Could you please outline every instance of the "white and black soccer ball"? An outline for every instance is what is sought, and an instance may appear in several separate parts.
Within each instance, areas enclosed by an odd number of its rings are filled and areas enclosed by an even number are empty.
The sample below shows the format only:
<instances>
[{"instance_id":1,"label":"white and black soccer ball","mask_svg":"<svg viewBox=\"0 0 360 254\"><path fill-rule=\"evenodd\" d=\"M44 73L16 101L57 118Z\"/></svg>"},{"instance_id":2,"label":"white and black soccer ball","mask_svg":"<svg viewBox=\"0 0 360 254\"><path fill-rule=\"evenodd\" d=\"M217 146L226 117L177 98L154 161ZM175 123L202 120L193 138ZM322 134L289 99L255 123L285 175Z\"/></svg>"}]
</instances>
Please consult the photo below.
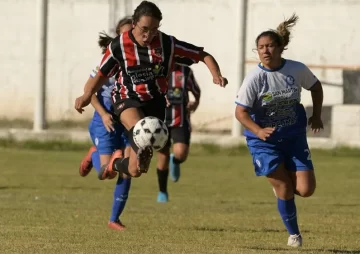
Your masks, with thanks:
<instances>
[{"instance_id":1,"label":"white and black soccer ball","mask_svg":"<svg viewBox=\"0 0 360 254\"><path fill-rule=\"evenodd\" d=\"M142 119L138 121L134 127L133 132L133 138L136 145L140 148L144 148L150 145L154 150L158 151L162 149L166 144L168 140L168 130L166 125L159 119L155 117L150 116Z\"/></svg>"}]
</instances>

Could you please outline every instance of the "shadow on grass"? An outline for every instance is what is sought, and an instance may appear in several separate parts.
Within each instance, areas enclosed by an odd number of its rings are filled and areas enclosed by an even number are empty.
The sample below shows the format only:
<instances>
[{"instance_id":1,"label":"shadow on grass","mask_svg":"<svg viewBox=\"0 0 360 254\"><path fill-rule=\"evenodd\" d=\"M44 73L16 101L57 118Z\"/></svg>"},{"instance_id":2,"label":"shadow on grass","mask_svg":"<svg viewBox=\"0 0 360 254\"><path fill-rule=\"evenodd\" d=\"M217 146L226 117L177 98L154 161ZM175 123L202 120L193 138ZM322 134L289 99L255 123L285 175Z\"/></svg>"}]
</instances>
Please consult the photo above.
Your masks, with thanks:
<instances>
[{"instance_id":1,"label":"shadow on grass","mask_svg":"<svg viewBox=\"0 0 360 254\"><path fill-rule=\"evenodd\" d=\"M283 230L264 228L255 229L243 228L234 228L228 227L224 228L218 227L201 227L195 226L191 228L191 230L207 232L233 232L231 233L238 232L257 233L279 233L286 232L286 230L284 228ZM302 230L303 233L308 233L311 231L307 230Z\"/></svg>"},{"instance_id":2,"label":"shadow on grass","mask_svg":"<svg viewBox=\"0 0 360 254\"><path fill-rule=\"evenodd\" d=\"M360 254L360 250L349 250L331 249L309 249L289 248L272 248L254 247L246 247L241 249L256 250L267 251L265 250L272 251L282 251L293 252L291 251L298 252L307 252L311 251L314 252L318 252L320 253L325 251L330 253L339 254Z\"/></svg>"}]
</instances>

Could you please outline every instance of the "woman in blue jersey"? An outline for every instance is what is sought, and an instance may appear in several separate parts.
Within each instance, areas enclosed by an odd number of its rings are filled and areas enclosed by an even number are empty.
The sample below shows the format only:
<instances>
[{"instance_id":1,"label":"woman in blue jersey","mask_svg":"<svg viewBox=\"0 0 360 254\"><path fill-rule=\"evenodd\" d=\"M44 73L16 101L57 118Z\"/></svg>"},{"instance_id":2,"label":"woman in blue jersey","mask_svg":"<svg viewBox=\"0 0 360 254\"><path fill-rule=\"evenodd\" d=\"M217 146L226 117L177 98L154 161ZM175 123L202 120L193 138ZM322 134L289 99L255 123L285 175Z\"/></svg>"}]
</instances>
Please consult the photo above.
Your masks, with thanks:
<instances>
[{"instance_id":1,"label":"woman in blue jersey","mask_svg":"<svg viewBox=\"0 0 360 254\"><path fill-rule=\"evenodd\" d=\"M111 78L105 83L97 93L98 94L92 96L91 103L95 109L94 115L89 125L89 132L94 145L89 150L87 154L81 162L79 170L80 175L84 177L88 175L92 168L94 166L98 173L101 172L101 166L105 165L110 161L111 155L115 152L122 156L122 153L128 145L127 139L124 135L124 128L119 122L113 121L112 110L111 94L115 84L114 78ZM120 175L115 185L112 213L108 225L109 228L117 230L122 230L126 227L120 222L119 218L126 204L131 183L131 178L125 176L121 179ZM116 28L116 32L118 35L131 29L132 20L128 18L125 18L120 20ZM104 33L100 35L99 46L103 48L103 54L111 40L111 37L110 37ZM90 75L89 79L94 78L98 71L98 67L96 67ZM108 177L111 179L117 175L112 175Z\"/></svg>"},{"instance_id":2,"label":"woman in blue jersey","mask_svg":"<svg viewBox=\"0 0 360 254\"><path fill-rule=\"evenodd\" d=\"M236 117L245 128L245 134L249 150L252 156L256 176L266 176L273 187L277 197L278 211L290 235L288 239L288 245L294 247L300 247L302 243L302 237L298 228L296 208L294 200L294 194L304 197L309 197L314 193L316 185L314 171L306 136L307 122L315 133L323 128L321 116L323 97L323 92L321 83L303 63L282 58L282 54L290 40L290 28L296 24L298 17L294 14L291 18L281 23L276 30L270 30L263 32L257 37L255 42L261 63L251 72L245 78L236 98ZM311 91L313 103L313 115L307 120L305 109L300 102L301 88Z\"/></svg>"}]
</instances>

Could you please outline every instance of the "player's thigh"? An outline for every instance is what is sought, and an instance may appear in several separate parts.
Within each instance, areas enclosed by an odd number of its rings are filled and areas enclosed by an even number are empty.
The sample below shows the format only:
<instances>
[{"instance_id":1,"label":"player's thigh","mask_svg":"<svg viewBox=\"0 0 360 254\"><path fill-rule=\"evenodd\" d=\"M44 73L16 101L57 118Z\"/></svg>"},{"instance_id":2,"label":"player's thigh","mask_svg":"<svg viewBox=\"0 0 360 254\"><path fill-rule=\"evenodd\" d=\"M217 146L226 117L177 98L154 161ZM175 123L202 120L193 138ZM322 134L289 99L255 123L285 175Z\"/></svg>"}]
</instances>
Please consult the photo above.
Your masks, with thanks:
<instances>
[{"instance_id":1,"label":"player's thigh","mask_svg":"<svg viewBox=\"0 0 360 254\"><path fill-rule=\"evenodd\" d=\"M142 103L133 99L130 98L122 100L116 100L113 106L114 110L114 114L119 117L121 123L128 132L136 125L136 123L144 117L144 113L142 109ZM128 170L131 175L136 177L142 174L138 172L137 165L137 153L132 146L129 153L129 166ZM133 134L129 133L127 135L129 139L131 139Z\"/></svg>"},{"instance_id":2,"label":"player's thigh","mask_svg":"<svg viewBox=\"0 0 360 254\"><path fill-rule=\"evenodd\" d=\"M294 188L293 183L290 176L289 175L287 170L285 167L284 163L281 163L276 169L276 170L267 175L267 178L275 190L277 197L281 199L286 200L293 198L294 194Z\"/></svg>"},{"instance_id":3,"label":"player's thigh","mask_svg":"<svg viewBox=\"0 0 360 254\"><path fill-rule=\"evenodd\" d=\"M184 124L183 126L173 128L171 133L171 137L173 144L173 153L178 160L185 161L187 158L189 151L191 135L191 131L188 125Z\"/></svg>"},{"instance_id":4,"label":"player's thigh","mask_svg":"<svg viewBox=\"0 0 360 254\"><path fill-rule=\"evenodd\" d=\"M113 152L115 148L115 133L113 132L108 132L102 122L98 122L94 121L89 129L90 135L93 142L96 147L98 152L100 155L105 154L105 155L110 154L110 156Z\"/></svg>"},{"instance_id":5,"label":"player's thigh","mask_svg":"<svg viewBox=\"0 0 360 254\"><path fill-rule=\"evenodd\" d=\"M309 170L305 171L288 171L289 174L292 180L295 189L295 193L303 197L309 197L313 195L315 191L316 187L316 179L315 174L313 170Z\"/></svg>"},{"instance_id":6,"label":"player's thigh","mask_svg":"<svg viewBox=\"0 0 360 254\"><path fill-rule=\"evenodd\" d=\"M312 160L310 150L307 142L306 135L301 135L290 139L284 150L286 152L285 167L289 170L289 174L293 182L297 194L304 197L309 197L314 193L316 186L316 180Z\"/></svg>"},{"instance_id":7,"label":"player's thigh","mask_svg":"<svg viewBox=\"0 0 360 254\"><path fill-rule=\"evenodd\" d=\"M293 171L313 171L313 165L312 161L311 154L307 141L306 134L289 138L283 141L282 148L282 152L285 158L285 166L288 170Z\"/></svg>"},{"instance_id":8,"label":"player's thigh","mask_svg":"<svg viewBox=\"0 0 360 254\"><path fill-rule=\"evenodd\" d=\"M252 157L252 161L254 166L255 174L258 176L266 176L275 171L280 165L284 163L284 158L281 152L278 148L277 144L271 143L266 142L256 138L247 138L247 145L249 150Z\"/></svg>"},{"instance_id":9,"label":"player's thigh","mask_svg":"<svg viewBox=\"0 0 360 254\"><path fill-rule=\"evenodd\" d=\"M145 116L152 116L157 118L164 122L165 118L166 100L164 96L160 96L144 103L142 106L142 110L143 110Z\"/></svg>"}]
</instances>

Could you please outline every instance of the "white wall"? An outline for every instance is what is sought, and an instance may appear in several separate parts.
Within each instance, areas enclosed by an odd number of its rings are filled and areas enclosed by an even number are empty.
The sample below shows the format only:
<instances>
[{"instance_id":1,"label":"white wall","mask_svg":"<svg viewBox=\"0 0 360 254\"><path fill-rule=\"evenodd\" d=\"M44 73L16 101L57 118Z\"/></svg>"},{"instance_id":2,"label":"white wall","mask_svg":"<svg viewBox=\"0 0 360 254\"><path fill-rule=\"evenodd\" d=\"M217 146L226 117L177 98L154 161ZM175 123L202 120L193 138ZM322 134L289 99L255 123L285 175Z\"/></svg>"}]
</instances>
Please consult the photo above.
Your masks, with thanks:
<instances>
[{"instance_id":1,"label":"white wall","mask_svg":"<svg viewBox=\"0 0 360 254\"><path fill-rule=\"evenodd\" d=\"M127 12L134 10L140 0L49 0L48 39L47 115L49 120L71 119L80 120L84 118L73 110L74 99L81 93L90 70L102 57L96 43L99 30L109 31L113 23ZM231 121L234 108L234 97L239 81L238 77L239 61L238 57L241 44L239 40L240 0L156 0L162 11L164 18L161 29L165 32L173 35L180 39L202 46L216 57L222 69L223 74L229 79L230 85L225 89L214 86L211 77L203 63L194 67L195 73L203 91L203 97L198 111L193 117L194 124L198 126L209 127L208 123L217 128L231 128ZM249 6L246 56L248 60L256 60L257 56L253 51L255 37L265 29L274 28L286 17L296 11L300 20L293 33L293 37L285 56L308 64L339 65L360 65L360 48L354 44L360 42L360 32L357 32L357 25L360 21L360 1L350 0L249 0ZM38 63L36 50L37 34L36 4L34 0L0 0L0 20L3 29L0 44L0 67L1 71L0 81L3 91L0 95L0 118L21 118L32 119L35 89L38 82ZM314 73L322 80L333 83L342 84L342 74L340 70L313 69ZM342 104L342 88L325 86L325 104ZM311 104L310 93L304 92L303 99L304 104ZM90 107L87 111L87 117L92 114ZM247 64L247 71L255 65Z\"/></svg>"}]
</instances>

